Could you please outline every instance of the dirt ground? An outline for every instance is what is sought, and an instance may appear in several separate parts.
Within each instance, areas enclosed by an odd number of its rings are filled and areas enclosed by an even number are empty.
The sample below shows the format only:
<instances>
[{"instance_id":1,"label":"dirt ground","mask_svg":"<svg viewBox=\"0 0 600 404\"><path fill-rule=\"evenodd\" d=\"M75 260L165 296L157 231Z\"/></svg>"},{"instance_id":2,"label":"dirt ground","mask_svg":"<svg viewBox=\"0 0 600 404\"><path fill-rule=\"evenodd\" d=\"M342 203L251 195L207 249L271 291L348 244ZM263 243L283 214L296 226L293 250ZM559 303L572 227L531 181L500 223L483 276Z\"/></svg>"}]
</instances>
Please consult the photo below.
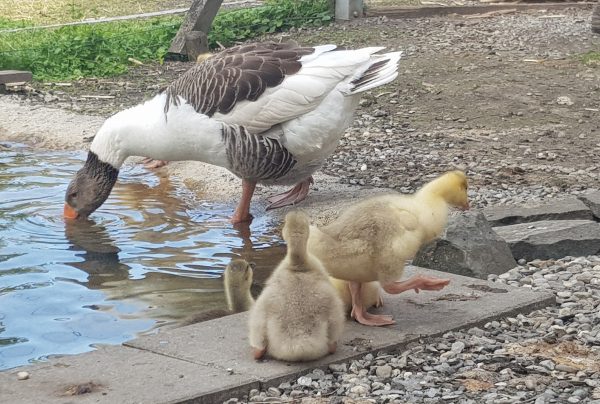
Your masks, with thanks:
<instances>
[{"instance_id":1,"label":"dirt ground","mask_svg":"<svg viewBox=\"0 0 600 404\"><path fill-rule=\"evenodd\" d=\"M303 44L335 43L342 47L385 46L389 49L404 51L399 78L389 86L365 94L353 125L347 132L335 154L327 162L323 172L339 177L341 183L387 187L409 192L428 178L450 167L468 168L474 187L490 187L505 191L523 187L549 186L556 192L600 187L600 65L585 65L581 57L587 52L600 50L600 36L590 33L591 6L568 9L522 11L489 17L452 15L444 17L389 20L385 18L374 18L312 30L303 30L265 38L277 40L293 39ZM190 63L171 62L163 64L134 67L127 75L106 79L89 79L68 83L36 83L9 96L19 103L63 108L93 115L106 116L148 98L188 68ZM498 203L511 202L505 195L497 198Z\"/></svg>"}]
</instances>

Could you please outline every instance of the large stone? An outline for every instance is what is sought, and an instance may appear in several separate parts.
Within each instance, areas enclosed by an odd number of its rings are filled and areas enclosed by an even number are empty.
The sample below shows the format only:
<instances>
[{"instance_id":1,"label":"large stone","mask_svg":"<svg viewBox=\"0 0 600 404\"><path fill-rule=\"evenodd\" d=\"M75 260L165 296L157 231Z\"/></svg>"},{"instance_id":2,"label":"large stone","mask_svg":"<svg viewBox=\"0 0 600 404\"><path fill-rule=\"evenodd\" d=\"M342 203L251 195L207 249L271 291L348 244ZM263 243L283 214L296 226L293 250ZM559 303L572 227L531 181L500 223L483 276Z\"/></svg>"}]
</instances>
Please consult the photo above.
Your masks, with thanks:
<instances>
[{"instance_id":1,"label":"large stone","mask_svg":"<svg viewBox=\"0 0 600 404\"><path fill-rule=\"evenodd\" d=\"M501 274L517 266L508 244L494 232L482 212L471 211L450 218L449 223L445 231L439 239L421 249L413 261L415 265L467 276L487 279L488 274Z\"/></svg>"},{"instance_id":2,"label":"large stone","mask_svg":"<svg viewBox=\"0 0 600 404\"><path fill-rule=\"evenodd\" d=\"M493 228L496 232L508 242L515 258L524 260L559 258L567 256L579 256L594 255L600 253L600 223L588 220L553 220L519 224Z\"/></svg>"},{"instance_id":3,"label":"large stone","mask_svg":"<svg viewBox=\"0 0 600 404\"><path fill-rule=\"evenodd\" d=\"M593 216L591 210L580 200L574 197L570 198L558 199L542 205L528 206L496 206L483 209L487 220L494 226L508 225L546 220L592 220Z\"/></svg>"},{"instance_id":4,"label":"large stone","mask_svg":"<svg viewBox=\"0 0 600 404\"><path fill-rule=\"evenodd\" d=\"M578 198L589 208L596 220L600 220L600 191L596 190L591 192L583 194ZM600 9L600 6L597 8Z\"/></svg>"}]
</instances>

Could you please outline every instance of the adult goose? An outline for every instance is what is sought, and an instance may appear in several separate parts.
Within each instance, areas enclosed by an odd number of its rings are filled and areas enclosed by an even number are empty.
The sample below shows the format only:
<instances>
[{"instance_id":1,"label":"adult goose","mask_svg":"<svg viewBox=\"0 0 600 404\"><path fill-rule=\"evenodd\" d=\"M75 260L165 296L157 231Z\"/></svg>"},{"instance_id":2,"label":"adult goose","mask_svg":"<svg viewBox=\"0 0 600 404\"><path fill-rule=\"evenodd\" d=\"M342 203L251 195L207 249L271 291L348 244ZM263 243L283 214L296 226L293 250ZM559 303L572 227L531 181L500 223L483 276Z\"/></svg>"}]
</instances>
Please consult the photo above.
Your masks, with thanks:
<instances>
[{"instance_id":1,"label":"adult goose","mask_svg":"<svg viewBox=\"0 0 600 404\"><path fill-rule=\"evenodd\" d=\"M362 92L386 84L396 78L401 52L377 54L383 47L372 47L355 50L337 50L335 45L301 47L294 43L273 43L269 42L237 46L223 51L192 67L162 92L148 101L118 113L107 119L94 137L85 164L76 174L66 190L64 216L68 218L86 217L100 207L108 197L117 179L120 168L128 156L142 156L157 160L196 160L224 167L242 179L242 197L232 217L234 223L251 221L250 203L256 184L296 184L289 192L271 198L269 209L296 203L304 199L312 182L312 175L335 149L341 136L350 123Z\"/></svg>"}]
</instances>

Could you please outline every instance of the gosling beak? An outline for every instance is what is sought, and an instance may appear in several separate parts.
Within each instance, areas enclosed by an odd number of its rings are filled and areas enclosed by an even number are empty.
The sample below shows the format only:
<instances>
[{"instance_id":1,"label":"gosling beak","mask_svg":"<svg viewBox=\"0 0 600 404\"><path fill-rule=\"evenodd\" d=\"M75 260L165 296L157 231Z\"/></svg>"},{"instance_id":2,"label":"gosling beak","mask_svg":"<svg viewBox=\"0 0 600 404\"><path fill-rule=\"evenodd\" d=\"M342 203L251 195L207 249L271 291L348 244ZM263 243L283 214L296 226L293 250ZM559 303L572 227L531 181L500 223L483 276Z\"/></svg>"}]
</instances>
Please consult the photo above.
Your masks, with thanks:
<instances>
[{"instance_id":1,"label":"gosling beak","mask_svg":"<svg viewBox=\"0 0 600 404\"><path fill-rule=\"evenodd\" d=\"M460 210L465 211L469 210L470 209L470 205L468 201L467 202L459 207Z\"/></svg>"},{"instance_id":2,"label":"gosling beak","mask_svg":"<svg viewBox=\"0 0 600 404\"><path fill-rule=\"evenodd\" d=\"M79 213L67 203L65 203L64 206L64 217L68 219L76 219L79 217Z\"/></svg>"}]
</instances>

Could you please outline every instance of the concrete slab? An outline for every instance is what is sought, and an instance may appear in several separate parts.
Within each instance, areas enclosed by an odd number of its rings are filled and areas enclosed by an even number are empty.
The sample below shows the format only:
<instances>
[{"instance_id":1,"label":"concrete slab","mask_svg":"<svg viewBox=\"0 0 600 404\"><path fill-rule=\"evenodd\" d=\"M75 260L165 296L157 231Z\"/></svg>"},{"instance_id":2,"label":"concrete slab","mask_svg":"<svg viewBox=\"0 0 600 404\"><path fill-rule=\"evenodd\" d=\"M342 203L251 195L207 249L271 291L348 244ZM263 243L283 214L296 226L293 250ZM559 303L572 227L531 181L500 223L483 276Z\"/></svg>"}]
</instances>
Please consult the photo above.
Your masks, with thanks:
<instances>
[{"instance_id":1,"label":"concrete slab","mask_svg":"<svg viewBox=\"0 0 600 404\"><path fill-rule=\"evenodd\" d=\"M533 206L494 206L483 209L486 218L492 226L499 226L508 225L546 220L592 220L593 216L592 212L584 202L574 197L553 200L545 204Z\"/></svg>"},{"instance_id":2,"label":"concrete slab","mask_svg":"<svg viewBox=\"0 0 600 404\"><path fill-rule=\"evenodd\" d=\"M556 259L568 256L581 256L594 255L600 253L600 223L589 220L549 220L497 227L493 229L509 243L513 255L517 260L522 258L528 261L536 259Z\"/></svg>"},{"instance_id":3,"label":"concrete slab","mask_svg":"<svg viewBox=\"0 0 600 404\"><path fill-rule=\"evenodd\" d=\"M452 279L450 285L440 293L407 293L395 296L384 295L384 307L378 311L394 315L397 325L382 328L366 327L348 321L338 352L319 361L302 364L289 364L272 360L257 362L251 358L247 338L247 314L243 313L170 331L166 333L149 336L130 341L126 345L206 366L213 366L223 369L229 368L252 379L257 379L266 385L276 385L285 380L290 380L311 369L355 358L367 352L396 350L422 337L439 335L451 330L478 325L499 317L510 316L554 304L554 296L548 293L495 285L486 281L414 267L408 267L406 277L416 272Z\"/></svg>"},{"instance_id":4,"label":"concrete slab","mask_svg":"<svg viewBox=\"0 0 600 404\"><path fill-rule=\"evenodd\" d=\"M596 221L600 221L600 191L596 190L594 191L590 191L578 197L591 211ZM598 6L596 10L600 10L600 6Z\"/></svg>"},{"instance_id":5,"label":"concrete slab","mask_svg":"<svg viewBox=\"0 0 600 404\"><path fill-rule=\"evenodd\" d=\"M452 330L479 325L496 318L511 316L554 304L554 296L547 292L535 292L528 289L497 285L486 281L409 266L406 272L407 277L417 272L451 279L450 285L440 293L407 293L395 296L384 295L384 307L378 311L393 314L398 324L384 328L366 327L353 322L348 322L337 353L314 362L291 364L270 360L256 362L251 358L247 337L247 314L243 313L175 329L168 330L136 339L118 347L103 347L90 353L53 359L47 363L0 372L0 385L1 401L13 404L42 402L47 403L219 403L230 397L242 396L260 384L265 388L295 378L317 367L324 368L329 364L354 359L368 352L396 351L421 338L437 336ZM77 395L70 395L74 386L92 382L87 387L92 391ZM18 381L16 373L25 370L31 374L30 380Z\"/></svg>"},{"instance_id":6,"label":"concrete slab","mask_svg":"<svg viewBox=\"0 0 600 404\"><path fill-rule=\"evenodd\" d=\"M258 382L238 374L230 374L221 370L174 359L140 350L119 346L102 347L95 351L84 354L53 359L47 363L0 372L0 402L13 404L48 403L75 403L79 404L96 403L116 404L121 403L155 403L184 402L192 398L203 397L193 402L210 404L221 402L231 395L245 395L250 389L258 387ZM30 373L30 379L21 381L17 380L16 372L24 370ZM78 385L82 386L79 391L83 394L73 394ZM227 397L221 395L225 390Z\"/></svg>"}]
</instances>

